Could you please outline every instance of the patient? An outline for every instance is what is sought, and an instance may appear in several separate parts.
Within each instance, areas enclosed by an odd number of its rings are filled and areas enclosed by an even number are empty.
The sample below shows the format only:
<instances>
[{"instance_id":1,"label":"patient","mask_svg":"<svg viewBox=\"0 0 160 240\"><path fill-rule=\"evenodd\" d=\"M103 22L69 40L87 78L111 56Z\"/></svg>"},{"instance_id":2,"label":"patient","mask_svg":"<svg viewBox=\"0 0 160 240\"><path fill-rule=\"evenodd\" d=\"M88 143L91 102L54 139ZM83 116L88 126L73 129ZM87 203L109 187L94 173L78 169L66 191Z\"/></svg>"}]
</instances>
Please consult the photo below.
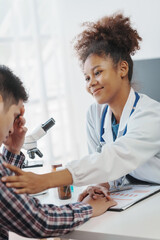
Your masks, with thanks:
<instances>
[{"instance_id":1,"label":"patient","mask_svg":"<svg viewBox=\"0 0 160 240\"><path fill-rule=\"evenodd\" d=\"M53 204L41 204L39 200L26 194L19 195L12 188L8 188L4 182L0 181L0 240L8 240L8 231L11 231L23 236L30 238L45 238L62 235L72 230L76 227L86 222L92 217L98 216L106 211L107 209L116 204L110 197L106 198L103 197L97 200L92 199L88 196L81 202L60 206L56 206ZM28 100L28 96L22 83L18 77L12 73L10 69L4 66L0 65L0 147L4 142L5 146L3 152L0 156L0 178L11 175L11 171L5 167L9 163L21 168L25 159L24 155L20 151L21 147L22 147L27 130L25 126L24 111L24 103ZM18 167L19 173L21 171Z\"/></svg>"}]
</instances>

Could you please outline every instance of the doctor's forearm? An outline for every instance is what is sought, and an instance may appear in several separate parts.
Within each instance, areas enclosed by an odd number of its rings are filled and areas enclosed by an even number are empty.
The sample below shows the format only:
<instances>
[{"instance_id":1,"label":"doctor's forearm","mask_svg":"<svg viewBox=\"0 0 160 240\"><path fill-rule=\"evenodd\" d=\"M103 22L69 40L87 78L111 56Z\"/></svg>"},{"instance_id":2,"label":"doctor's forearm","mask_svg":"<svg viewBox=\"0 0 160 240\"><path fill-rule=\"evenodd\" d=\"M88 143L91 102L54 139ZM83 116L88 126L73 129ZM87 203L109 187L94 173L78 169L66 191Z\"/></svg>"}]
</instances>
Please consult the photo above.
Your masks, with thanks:
<instances>
[{"instance_id":1,"label":"doctor's forearm","mask_svg":"<svg viewBox=\"0 0 160 240\"><path fill-rule=\"evenodd\" d=\"M68 169L63 169L65 170L57 171L53 172L48 174L48 180L49 188L52 188L64 185L69 185L73 183L72 175L71 174Z\"/></svg>"}]
</instances>

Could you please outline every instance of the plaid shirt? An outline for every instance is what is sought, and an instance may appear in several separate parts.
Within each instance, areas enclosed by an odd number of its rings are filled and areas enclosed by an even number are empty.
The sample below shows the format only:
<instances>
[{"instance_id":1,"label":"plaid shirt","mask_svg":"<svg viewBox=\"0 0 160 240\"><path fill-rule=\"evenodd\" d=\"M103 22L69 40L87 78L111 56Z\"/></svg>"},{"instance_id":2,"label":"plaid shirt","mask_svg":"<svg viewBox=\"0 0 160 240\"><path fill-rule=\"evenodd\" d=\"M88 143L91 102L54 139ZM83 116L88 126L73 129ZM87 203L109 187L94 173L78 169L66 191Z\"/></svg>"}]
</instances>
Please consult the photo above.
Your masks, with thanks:
<instances>
[{"instance_id":1,"label":"plaid shirt","mask_svg":"<svg viewBox=\"0 0 160 240\"><path fill-rule=\"evenodd\" d=\"M26 194L19 195L15 193L12 188L7 188L5 184L0 181L0 240L8 240L8 231L11 231L23 236L33 238L44 238L57 236L62 235L74 229L75 227L80 225L87 221L92 215L92 207L87 204L77 203L65 205L59 207L54 205L41 204L39 200L30 196ZM5 161L13 165L20 167L22 167L25 158L23 154L15 155L4 149L2 156L0 153L0 178L7 175L11 175L11 171L2 166L2 162Z\"/></svg>"}]
</instances>

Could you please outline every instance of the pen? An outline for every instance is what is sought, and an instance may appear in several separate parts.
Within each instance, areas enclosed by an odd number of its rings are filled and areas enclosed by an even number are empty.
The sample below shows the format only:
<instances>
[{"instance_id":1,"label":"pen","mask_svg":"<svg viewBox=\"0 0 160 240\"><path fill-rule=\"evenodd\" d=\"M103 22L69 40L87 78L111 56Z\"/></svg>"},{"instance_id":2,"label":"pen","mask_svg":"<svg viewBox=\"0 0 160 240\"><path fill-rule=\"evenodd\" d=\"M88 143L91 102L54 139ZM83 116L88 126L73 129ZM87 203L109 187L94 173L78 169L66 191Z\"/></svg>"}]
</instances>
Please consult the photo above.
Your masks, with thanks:
<instances>
[{"instance_id":1,"label":"pen","mask_svg":"<svg viewBox=\"0 0 160 240\"><path fill-rule=\"evenodd\" d=\"M109 190L109 193L120 192L118 191L123 191L127 190L132 189L132 187L128 185L125 186L121 187L123 186L112 188Z\"/></svg>"}]
</instances>

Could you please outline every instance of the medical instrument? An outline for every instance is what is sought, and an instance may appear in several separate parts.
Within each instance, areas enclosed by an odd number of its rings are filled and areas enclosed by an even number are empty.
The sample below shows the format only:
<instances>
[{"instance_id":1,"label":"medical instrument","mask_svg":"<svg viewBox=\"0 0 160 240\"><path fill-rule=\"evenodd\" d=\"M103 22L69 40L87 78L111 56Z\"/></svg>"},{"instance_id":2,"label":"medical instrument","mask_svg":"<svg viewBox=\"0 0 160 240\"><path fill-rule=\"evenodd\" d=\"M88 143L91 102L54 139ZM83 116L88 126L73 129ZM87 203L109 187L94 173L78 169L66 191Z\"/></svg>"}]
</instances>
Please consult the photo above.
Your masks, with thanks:
<instances>
[{"instance_id":1,"label":"medical instrument","mask_svg":"<svg viewBox=\"0 0 160 240\"><path fill-rule=\"evenodd\" d=\"M100 129L100 144L98 145L96 150L100 153L102 148L103 144L105 144L105 142L102 136L103 136L104 132L104 125L106 114L108 109L108 105L107 105L104 110L102 114ZM133 107L129 116L130 117L133 113L136 107L138 101L140 97L138 93L136 91L135 94L135 101ZM123 134L123 136L126 134L127 130L127 126L126 124Z\"/></svg>"},{"instance_id":2,"label":"medical instrument","mask_svg":"<svg viewBox=\"0 0 160 240\"><path fill-rule=\"evenodd\" d=\"M43 124L42 124L33 130L33 131L30 135L26 136L23 147L23 149L27 150L27 152L29 156L29 158L34 159L36 154L40 157L44 156L43 155L37 147L37 141L45 135L46 135L47 131L54 125L55 125L55 120L52 118L50 118L50 119Z\"/></svg>"}]
</instances>

